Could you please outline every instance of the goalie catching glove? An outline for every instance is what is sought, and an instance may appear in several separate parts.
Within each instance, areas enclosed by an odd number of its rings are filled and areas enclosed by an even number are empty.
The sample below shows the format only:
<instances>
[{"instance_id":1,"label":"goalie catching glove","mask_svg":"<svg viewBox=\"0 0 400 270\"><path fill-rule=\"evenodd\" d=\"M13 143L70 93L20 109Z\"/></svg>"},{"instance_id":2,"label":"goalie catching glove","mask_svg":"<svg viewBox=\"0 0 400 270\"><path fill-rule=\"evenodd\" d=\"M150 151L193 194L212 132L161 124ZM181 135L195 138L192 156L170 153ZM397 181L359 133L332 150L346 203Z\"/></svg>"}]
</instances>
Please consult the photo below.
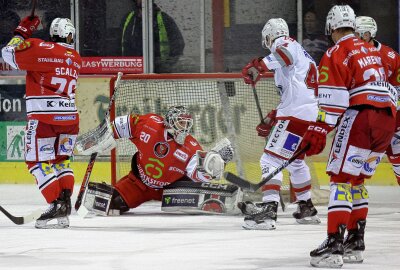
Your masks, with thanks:
<instances>
[{"instance_id":1,"label":"goalie catching glove","mask_svg":"<svg viewBox=\"0 0 400 270\"><path fill-rule=\"evenodd\" d=\"M220 141L209 151L201 151L199 150L196 152L197 156L197 166L200 171L203 171L209 175L214 179L220 179L224 171L225 164L233 159L234 151L230 141L226 137Z\"/></svg>"},{"instance_id":2,"label":"goalie catching glove","mask_svg":"<svg viewBox=\"0 0 400 270\"><path fill-rule=\"evenodd\" d=\"M105 119L100 125L93 130L81 135L77 138L77 142L75 147L77 154L84 155L90 155L93 153L101 153L109 151L116 147L116 142L113 135L113 131L109 119Z\"/></svg>"}]
</instances>

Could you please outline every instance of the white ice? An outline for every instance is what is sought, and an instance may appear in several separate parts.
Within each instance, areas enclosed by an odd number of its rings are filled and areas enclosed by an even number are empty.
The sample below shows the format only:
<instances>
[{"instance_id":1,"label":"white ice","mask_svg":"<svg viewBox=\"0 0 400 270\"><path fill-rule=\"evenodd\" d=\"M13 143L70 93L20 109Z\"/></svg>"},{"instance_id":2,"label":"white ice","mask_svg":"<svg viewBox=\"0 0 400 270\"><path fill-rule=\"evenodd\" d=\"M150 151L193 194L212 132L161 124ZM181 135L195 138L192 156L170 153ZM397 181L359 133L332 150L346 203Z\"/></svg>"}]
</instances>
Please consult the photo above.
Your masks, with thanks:
<instances>
[{"instance_id":1,"label":"white ice","mask_svg":"<svg viewBox=\"0 0 400 270\"><path fill-rule=\"evenodd\" d=\"M313 269L309 264L309 252L321 244L326 235L326 206L317 206L322 221L321 225L297 225L291 215L296 206L291 205L287 211L278 213L277 229L273 231L246 231L241 228L243 216L211 216L171 214L161 212L159 202L149 202L123 216L103 217L98 216L88 219L83 219L74 212L70 219L70 229L48 230L36 230L33 223L17 226L0 213L0 269L22 269L26 270L40 269L65 270L70 269L99 270L103 269L168 270L195 270L199 269L210 270L216 269L220 270L291 269ZM365 238L366 247L364 264L359 265L344 264L343 269L400 269L400 187L369 187L370 195L370 209ZM0 185L0 204L14 215L25 215L38 208L46 209L47 205L34 185Z\"/></svg>"}]
</instances>

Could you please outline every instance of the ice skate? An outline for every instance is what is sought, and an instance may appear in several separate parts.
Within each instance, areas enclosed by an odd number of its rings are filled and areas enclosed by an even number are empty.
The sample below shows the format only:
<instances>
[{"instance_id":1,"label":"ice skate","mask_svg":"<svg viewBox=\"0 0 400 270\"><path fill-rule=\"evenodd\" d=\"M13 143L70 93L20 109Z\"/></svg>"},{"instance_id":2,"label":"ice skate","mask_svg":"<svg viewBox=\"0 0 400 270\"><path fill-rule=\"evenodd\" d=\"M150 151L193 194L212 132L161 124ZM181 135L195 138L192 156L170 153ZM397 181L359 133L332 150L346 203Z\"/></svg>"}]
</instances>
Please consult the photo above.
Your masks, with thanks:
<instances>
[{"instance_id":1,"label":"ice skate","mask_svg":"<svg viewBox=\"0 0 400 270\"><path fill-rule=\"evenodd\" d=\"M311 200L311 199L306 200L308 201L299 201L297 202L298 206L296 211L292 214L293 216L299 224L320 224L321 222L317 214L318 213Z\"/></svg>"},{"instance_id":2,"label":"ice skate","mask_svg":"<svg viewBox=\"0 0 400 270\"><path fill-rule=\"evenodd\" d=\"M71 192L68 190L63 190L63 191L59 198L51 203L48 208L36 221L35 227L39 229L58 229L65 228L69 227L69 220L68 216L70 215L71 211L71 202L70 198ZM51 221L58 221L55 223Z\"/></svg>"},{"instance_id":3,"label":"ice skate","mask_svg":"<svg viewBox=\"0 0 400 270\"><path fill-rule=\"evenodd\" d=\"M348 231L348 233L345 239L344 244L344 250L343 261L346 263L362 263L363 261L363 253L365 249L364 237L364 233L366 224L366 220L359 220L357 223L357 229L352 230Z\"/></svg>"},{"instance_id":4,"label":"ice skate","mask_svg":"<svg viewBox=\"0 0 400 270\"><path fill-rule=\"evenodd\" d=\"M343 256L344 252L343 241L345 229L345 225L340 225L337 233L329 234L326 240L316 249L310 252L311 259L310 264L315 267L322 268L341 268L343 265Z\"/></svg>"},{"instance_id":5,"label":"ice skate","mask_svg":"<svg viewBox=\"0 0 400 270\"><path fill-rule=\"evenodd\" d=\"M254 211L255 212L248 215L244 218L244 224L241 226L245 229L250 230L272 230L276 229L276 225L278 202L269 202L265 203L253 204L253 206L250 204L246 205L246 209L247 209L249 213Z\"/></svg>"},{"instance_id":6,"label":"ice skate","mask_svg":"<svg viewBox=\"0 0 400 270\"><path fill-rule=\"evenodd\" d=\"M246 216L257 213L260 209L260 207L256 206L258 205L254 203L250 201L246 201L242 202L238 202L237 207L241 210L242 214L246 215ZM261 204L257 204L259 205Z\"/></svg>"}]
</instances>

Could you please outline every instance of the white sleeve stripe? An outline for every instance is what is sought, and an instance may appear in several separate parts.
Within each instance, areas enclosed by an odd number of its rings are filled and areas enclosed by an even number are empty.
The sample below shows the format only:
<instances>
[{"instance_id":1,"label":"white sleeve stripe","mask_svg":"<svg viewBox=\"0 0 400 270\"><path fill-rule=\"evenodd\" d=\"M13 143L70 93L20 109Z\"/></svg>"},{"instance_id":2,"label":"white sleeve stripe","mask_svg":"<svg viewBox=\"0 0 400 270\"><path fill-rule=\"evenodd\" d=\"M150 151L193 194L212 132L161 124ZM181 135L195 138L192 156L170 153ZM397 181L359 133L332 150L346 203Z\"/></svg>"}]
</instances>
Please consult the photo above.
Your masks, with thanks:
<instances>
[{"instance_id":1,"label":"white sleeve stripe","mask_svg":"<svg viewBox=\"0 0 400 270\"><path fill-rule=\"evenodd\" d=\"M330 89L339 90L343 90L347 91L347 88L345 87L329 86L329 85L322 86L320 85L319 84L318 89L325 89L332 90Z\"/></svg>"},{"instance_id":2,"label":"white sleeve stripe","mask_svg":"<svg viewBox=\"0 0 400 270\"><path fill-rule=\"evenodd\" d=\"M320 107L321 106L333 108L343 109L347 109L349 107L347 106L342 106L334 104L331 104L319 102Z\"/></svg>"}]
</instances>

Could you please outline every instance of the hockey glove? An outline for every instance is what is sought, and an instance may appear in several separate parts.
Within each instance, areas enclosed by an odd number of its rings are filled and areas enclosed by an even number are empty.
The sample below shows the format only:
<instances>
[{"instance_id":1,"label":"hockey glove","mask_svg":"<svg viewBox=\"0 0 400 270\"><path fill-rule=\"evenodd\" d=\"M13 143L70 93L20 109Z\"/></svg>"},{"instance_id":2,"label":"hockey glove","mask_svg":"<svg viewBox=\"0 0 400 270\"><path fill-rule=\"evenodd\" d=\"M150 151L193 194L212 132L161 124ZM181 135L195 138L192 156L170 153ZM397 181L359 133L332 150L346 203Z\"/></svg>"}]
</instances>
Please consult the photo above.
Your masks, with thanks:
<instances>
[{"instance_id":1,"label":"hockey glove","mask_svg":"<svg viewBox=\"0 0 400 270\"><path fill-rule=\"evenodd\" d=\"M248 84L254 85L260 80L261 76L261 74L267 71L268 71L268 69L263 60L262 61L263 57L259 57L254 59L249 63L242 69L242 75L245 83Z\"/></svg>"},{"instance_id":2,"label":"hockey glove","mask_svg":"<svg viewBox=\"0 0 400 270\"><path fill-rule=\"evenodd\" d=\"M259 137L267 137L270 133L272 128L276 123L276 115L277 111L275 110L271 110L268 114L259 125L257 125L256 129Z\"/></svg>"},{"instance_id":3,"label":"hockey glove","mask_svg":"<svg viewBox=\"0 0 400 270\"><path fill-rule=\"evenodd\" d=\"M326 138L327 134L334 128L323 122L311 122L308 128L308 129L304 135L301 144L301 148L305 148L308 144L310 148L306 151L306 155L309 156L316 155L322 152L325 147L326 143Z\"/></svg>"},{"instance_id":4,"label":"hockey glove","mask_svg":"<svg viewBox=\"0 0 400 270\"><path fill-rule=\"evenodd\" d=\"M14 35L19 35L26 39L31 37L33 32L36 30L40 23L40 20L38 16L32 16L34 17L28 16L27 16L20 22L18 26L14 31Z\"/></svg>"}]
</instances>

